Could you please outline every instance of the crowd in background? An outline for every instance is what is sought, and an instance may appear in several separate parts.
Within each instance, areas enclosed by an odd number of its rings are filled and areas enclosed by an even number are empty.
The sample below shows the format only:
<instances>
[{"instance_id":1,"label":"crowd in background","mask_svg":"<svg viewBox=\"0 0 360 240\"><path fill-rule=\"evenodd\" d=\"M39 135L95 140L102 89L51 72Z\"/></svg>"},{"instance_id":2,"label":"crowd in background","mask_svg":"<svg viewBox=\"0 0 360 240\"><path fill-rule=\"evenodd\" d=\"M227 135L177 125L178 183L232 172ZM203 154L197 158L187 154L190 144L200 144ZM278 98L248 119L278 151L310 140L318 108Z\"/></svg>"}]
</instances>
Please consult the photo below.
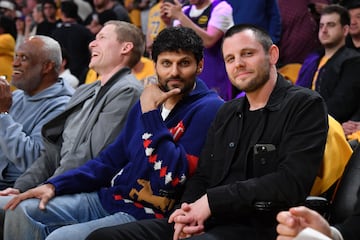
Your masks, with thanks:
<instances>
[{"instance_id":1,"label":"crowd in background","mask_svg":"<svg viewBox=\"0 0 360 240\"><path fill-rule=\"evenodd\" d=\"M0 67L0 74L10 79L11 74L13 54L16 47L23 42L24 38L34 35L46 35L55 38L68 54L66 66L78 80L79 84L85 83L87 74L92 75L88 68L90 54L87 48L88 43L92 40L105 22L109 20L118 20L130 22L141 28L146 38L147 50L143 57L150 57L152 41L159 31L174 23L164 22L160 15L162 0L127 0L123 1L115 0L76 0L72 1L50 0L0 0L0 7L1 15L0 22L0 59L2 63ZM279 68L288 64L301 64L309 53L320 47L317 34L319 15L322 8L326 5L332 3L328 0L303 0L299 1L271 0L241 1L227 0L231 7L234 24L245 23L251 23L264 28L269 32L274 42L280 46L280 55ZM200 4L205 1L179 1L182 6ZM237 92L232 92L221 96L226 100L236 97ZM136 71L138 71L145 65L147 59L143 58ZM339 1L338 3L348 7L353 1ZM96 79L96 74L89 79ZM150 70L150 74L155 72Z\"/></svg>"}]
</instances>

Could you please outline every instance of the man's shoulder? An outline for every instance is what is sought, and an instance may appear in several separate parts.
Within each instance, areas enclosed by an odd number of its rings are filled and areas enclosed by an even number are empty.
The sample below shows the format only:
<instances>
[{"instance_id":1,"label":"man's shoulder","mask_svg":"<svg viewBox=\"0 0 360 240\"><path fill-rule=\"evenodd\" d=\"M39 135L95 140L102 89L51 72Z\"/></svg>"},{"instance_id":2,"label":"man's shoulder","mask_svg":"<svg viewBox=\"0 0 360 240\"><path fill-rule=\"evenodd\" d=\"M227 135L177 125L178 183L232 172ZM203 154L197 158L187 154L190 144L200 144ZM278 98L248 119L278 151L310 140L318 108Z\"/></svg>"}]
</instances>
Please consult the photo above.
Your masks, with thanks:
<instances>
[{"instance_id":1,"label":"man's shoulder","mask_svg":"<svg viewBox=\"0 0 360 240\"><path fill-rule=\"evenodd\" d=\"M77 88L76 89L74 94L78 94L84 92L85 92L96 87L97 86L101 84L97 81L96 81L88 84L82 84Z\"/></svg>"},{"instance_id":2,"label":"man's shoulder","mask_svg":"<svg viewBox=\"0 0 360 240\"><path fill-rule=\"evenodd\" d=\"M345 47L343 47L336 52L332 58L332 59L336 61L338 60L342 61L346 61L352 59L360 58L360 53L357 51L351 48Z\"/></svg>"},{"instance_id":3,"label":"man's shoulder","mask_svg":"<svg viewBox=\"0 0 360 240\"><path fill-rule=\"evenodd\" d=\"M353 49L346 47L339 49L328 61L326 65L326 66L332 68L336 73L340 73L341 69L346 66L349 65L359 66L360 68L360 53Z\"/></svg>"},{"instance_id":4,"label":"man's shoulder","mask_svg":"<svg viewBox=\"0 0 360 240\"><path fill-rule=\"evenodd\" d=\"M82 35L91 33L84 25L76 23L60 23L62 22L58 23L55 29L53 30L52 35L60 35L66 33L71 33L82 34Z\"/></svg>"},{"instance_id":5,"label":"man's shoulder","mask_svg":"<svg viewBox=\"0 0 360 240\"><path fill-rule=\"evenodd\" d=\"M292 106L297 105L295 106L306 105L312 102L323 102L323 100L319 93L308 88L292 84L287 81L280 75L278 75L277 83L270 97L269 101L267 105L270 108L274 107L274 109L278 109L278 107L282 108L286 105Z\"/></svg>"},{"instance_id":6,"label":"man's shoulder","mask_svg":"<svg viewBox=\"0 0 360 240\"><path fill-rule=\"evenodd\" d=\"M200 104L204 105L204 109L213 108L218 108L226 102L216 93L210 90L208 90L210 91L200 97Z\"/></svg>"},{"instance_id":7,"label":"man's shoulder","mask_svg":"<svg viewBox=\"0 0 360 240\"><path fill-rule=\"evenodd\" d=\"M291 85L288 89L287 92L290 94L292 94L299 97L299 98L303 97L312 98L321 98L320 94L316 91L312 90L311 89L300 86L295 85Z\"/></svg>"},{"instance_id":8,"label":"man's shoulder","mask_svg":"<svg viewBox=\"0 0 360 240\"><path fill-rule=\"evenodd\" d=\"M105 94L105 95L114 94L118 94L124 91L124 89L129 89L132 91L136 92L140 95L143 89L143 87L139 81L132 74L128 74L128 75L123 76L114 83ZM100 83L101 82L97 81L89 84L83 84L77 88L74 94L76 96L86 94L86 93L94 91L95 88L100 86Z\"/></svg>"},{"instance_id":9,"label":"man's shoulder","mask_svg":"<svg viewBox=\"0 0 360 240\"><path fill-rule=\"evenodd\" d=\"M118 88L124 88L131 89L135 91L139 91L142 92L143 88L143 86L139 80L131 73L132 74L126 74L120 77L114 84L115 88L110 88L114 90L112 91L116 91L121 90Z\"/></svg>"},{"instance_id":10,"label":"man's shoulder","mask_svg":"<svg viewBox=\"0 0 360 240\"><path fill-rule=\"evenodd\" d=\"M276 112L280 111L280 113L284 111L293 111L297 112L301 109L318 109L316 110L323 109L325 113L326 104L324 100L319 93L311 89L300 86L294 85L290 85L289 87L285 88L283 94L280 94L279 97L270 104L267 105L269 110Z\"/></svg>"}]
</instances>

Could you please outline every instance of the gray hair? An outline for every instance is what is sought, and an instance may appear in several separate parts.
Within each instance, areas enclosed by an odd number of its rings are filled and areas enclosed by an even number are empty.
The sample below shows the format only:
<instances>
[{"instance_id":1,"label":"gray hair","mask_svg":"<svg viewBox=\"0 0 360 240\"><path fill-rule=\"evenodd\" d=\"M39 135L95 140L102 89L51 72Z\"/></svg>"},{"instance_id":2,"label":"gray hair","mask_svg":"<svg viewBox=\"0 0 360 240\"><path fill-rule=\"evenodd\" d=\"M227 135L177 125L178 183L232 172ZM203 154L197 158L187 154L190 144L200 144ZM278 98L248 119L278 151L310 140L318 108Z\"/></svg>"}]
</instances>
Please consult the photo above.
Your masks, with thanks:
<instances>
[{"instance_id":1,"label":"gray hair","mask_svg":"<svg viewBox=\"0 0 360 240\"><path fill-rule=\"evenodd\" d=\"M37 38L43 41L42 51L46 54L43 56L47 58L47 60L54 62L54 69L58 74L60 71L60 69L62 61L62 57L60 44L57 41L50 37L41 35L36 35L32 37L29 38Z\"/></svg>"}]
</instances>

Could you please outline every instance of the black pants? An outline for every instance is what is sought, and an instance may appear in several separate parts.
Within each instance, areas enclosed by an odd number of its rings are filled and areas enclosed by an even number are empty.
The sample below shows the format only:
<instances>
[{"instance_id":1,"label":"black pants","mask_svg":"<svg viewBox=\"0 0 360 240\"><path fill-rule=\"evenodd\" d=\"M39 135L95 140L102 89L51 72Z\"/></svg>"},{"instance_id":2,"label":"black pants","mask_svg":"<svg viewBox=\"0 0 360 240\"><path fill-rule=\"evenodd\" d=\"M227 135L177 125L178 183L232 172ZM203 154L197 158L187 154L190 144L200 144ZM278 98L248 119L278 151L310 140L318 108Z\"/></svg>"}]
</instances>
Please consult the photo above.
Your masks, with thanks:
<instances>
[{"instance_id":1,"label":"black pants","mask_svg":"<svg viewBox=\"0 0 360 240\"><path fill-rule=\"evenodd\" d=\"M85 240L172 240L173 234L173 224L168 224L166 219L154 219L152 220L145 220L133 222L112 227L108 227L99 229L90 234ZM228 224L226 225L220 225L207 229L204 234L187 238L193 240L270 240L276 238L275 228L254 229L255 228L238 224Z\"/></svg>"}]
</instances>

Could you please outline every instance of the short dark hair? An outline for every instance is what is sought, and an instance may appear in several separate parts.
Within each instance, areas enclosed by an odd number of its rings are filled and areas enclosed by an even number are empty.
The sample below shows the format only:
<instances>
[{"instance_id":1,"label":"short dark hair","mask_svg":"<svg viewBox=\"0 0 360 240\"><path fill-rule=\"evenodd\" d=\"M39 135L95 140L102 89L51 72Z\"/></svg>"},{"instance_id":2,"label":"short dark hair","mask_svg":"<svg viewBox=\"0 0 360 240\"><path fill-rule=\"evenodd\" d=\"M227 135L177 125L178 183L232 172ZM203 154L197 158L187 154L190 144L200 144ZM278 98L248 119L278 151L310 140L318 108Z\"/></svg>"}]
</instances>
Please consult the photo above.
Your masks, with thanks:
<instances>
[{"instance_id":1,"label":"short dark hair","mask_svg":"<svg viewBox=\"0 0 360 240\"><path fill-rule=\"evenodd\" d=\"M337 4L330 4L323 9L321 13L321 16L334 13L338 14L340 17L340 23L342 26L349 25L350 23L350 17L347 9L344 7Z\"/></svg>"},{"instance_id":2,"label":"short dark hair","mask_svg":"<svg viewBox=\"0 0 360 240\"><path fill-rule=\"evenodd\" d=\"M49 4L55 8L56 10L57 8L57 6L54 0L42 0L41 3L42 6L46 5L44 4Z\"/></svg>"},{"instance_id":3,"label":"short dark hair","mask_svg":"<svg viewBox=\"0 0 360 240\"><path fill-rule=\"evenodd\" d=\"M356 2L358 3L353 3L348 6L347 9L350 10L360 8L360 2Z\"/></svg>"},{"instance_id":4,"label":"short dark hair","mask_svg":"<svg viewBox=\"0 0 360 240\"><path fill-rule=\"evenodd\" d=\"M193 53L197 63L199 63L203 58L203 52L204 48L202 39L196 34L194 30L186 27L170 27L164 29L158 34L153 43L151 56L154 62L156 62L158 58L158 55L162 53L167 51L172 52L184 51Z\"/></svg>"},{"instance_id":5,"label":"short dark hair","mask_svg":"<svg viewBox=\"0 0 360 240\"><path fill-rule=\"evenodd\" d=\"M61 12L68 18L78 19L78 8L77 4L76 4L72 1L63 1L61 4Z\"/></svg>"},{"instance_id":6,"label":"short dark hair","mask_svg":"<svg viewBox=\"0 0 360 240\"><path fill-rule=\"evenodd\" d=\"M268 52L270 48L273 44L273 42L268 32L262 28L252 24L239 24L233 26L229 29L228 29L224 35L223 40L232 36L235 34L248 30L252 31L253 32L256 39L262 46L266 54L266 52Z\"/></svg>"}]
</instances>

